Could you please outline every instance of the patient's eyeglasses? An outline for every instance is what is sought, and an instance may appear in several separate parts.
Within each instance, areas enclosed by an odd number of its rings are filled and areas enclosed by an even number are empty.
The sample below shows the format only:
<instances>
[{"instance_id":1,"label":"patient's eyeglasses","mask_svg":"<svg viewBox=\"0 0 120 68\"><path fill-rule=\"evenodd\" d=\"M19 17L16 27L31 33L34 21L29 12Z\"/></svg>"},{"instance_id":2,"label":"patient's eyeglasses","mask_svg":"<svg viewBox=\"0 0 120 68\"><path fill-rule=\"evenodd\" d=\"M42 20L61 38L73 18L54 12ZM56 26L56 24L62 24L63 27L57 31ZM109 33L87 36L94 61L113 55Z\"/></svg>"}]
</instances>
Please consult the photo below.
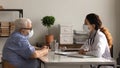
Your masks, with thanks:
<instances>
[{"instance_id":1,"label":"patient's eyeglasses","mask_svg":"<svg viewBox=\"0 0 120 68\"><path fill-rule=\"evenodd\" d=\"M32 28L21 28L23 29L30 30L31 32Z\"/></svg>"}]
</instances>

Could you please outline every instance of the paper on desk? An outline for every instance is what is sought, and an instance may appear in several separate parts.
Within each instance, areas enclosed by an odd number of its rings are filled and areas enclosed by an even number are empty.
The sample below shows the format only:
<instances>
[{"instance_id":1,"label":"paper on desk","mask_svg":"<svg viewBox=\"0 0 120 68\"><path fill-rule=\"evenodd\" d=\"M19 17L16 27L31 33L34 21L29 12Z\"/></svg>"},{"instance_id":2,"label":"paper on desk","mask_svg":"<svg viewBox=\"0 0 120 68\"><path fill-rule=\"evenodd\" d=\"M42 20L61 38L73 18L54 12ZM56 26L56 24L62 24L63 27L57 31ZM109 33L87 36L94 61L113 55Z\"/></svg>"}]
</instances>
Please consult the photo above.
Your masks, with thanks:
<instances>
[{"instance_id":1,"label":"paper on desk","mask_svg":"<svg viewBox=\"0 0 120 68\"><path fill-rule=\"evenodd\" d=\"M55 54L62 55L66 56L71 57L84 58L91 58L95 56L82 55L77 52L55 52Z\"/></svg>"},{"instance_id":2,"label":"paper on desk","mask_svg":"<svg viewBox=\"0 0 120 68\"><path fill-rule=\"evenodd\" d=\"M55 54L61 55L65 55L68 56L66 55L78 54L78 52L55 52Z\"/></svg>"}]
</instances>

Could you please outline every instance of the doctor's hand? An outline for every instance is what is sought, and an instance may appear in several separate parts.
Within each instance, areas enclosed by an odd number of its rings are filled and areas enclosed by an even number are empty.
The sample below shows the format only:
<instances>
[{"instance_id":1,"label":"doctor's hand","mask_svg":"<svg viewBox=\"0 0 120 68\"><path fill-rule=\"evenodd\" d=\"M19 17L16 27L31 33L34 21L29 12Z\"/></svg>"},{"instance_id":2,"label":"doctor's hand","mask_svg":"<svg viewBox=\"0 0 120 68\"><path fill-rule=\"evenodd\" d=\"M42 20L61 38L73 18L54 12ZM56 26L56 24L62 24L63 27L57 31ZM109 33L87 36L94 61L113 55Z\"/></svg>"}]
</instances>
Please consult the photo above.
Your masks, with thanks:
<instances>
[{"instance_id":1,"label":"doctor's hand","mask_svg":"<svg viewBox=\"0 0 120 68\"><path fill-rule=\"evenodd\" d=\"M85 55L87 51L86 51L83 49L82 48L79 52L79 54L81 54Z\"/></svg>"}]
</instances>

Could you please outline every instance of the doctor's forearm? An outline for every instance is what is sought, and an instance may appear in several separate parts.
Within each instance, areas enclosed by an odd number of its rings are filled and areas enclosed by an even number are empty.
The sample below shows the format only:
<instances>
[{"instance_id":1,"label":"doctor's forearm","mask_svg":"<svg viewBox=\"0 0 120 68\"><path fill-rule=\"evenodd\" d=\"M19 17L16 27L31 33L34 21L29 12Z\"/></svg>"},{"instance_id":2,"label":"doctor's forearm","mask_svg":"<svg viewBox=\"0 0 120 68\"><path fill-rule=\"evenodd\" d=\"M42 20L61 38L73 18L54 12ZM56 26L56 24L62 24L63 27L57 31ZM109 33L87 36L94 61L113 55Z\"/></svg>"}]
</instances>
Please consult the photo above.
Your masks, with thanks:
<instances>
[{"instance_id":1,"label":"doctor's forearm","mask_svg":"<svg viewBox=\"0 0 120 68\"><path fill-rule=\"evenodd\" d=\"M102 54L98 51L90 51L86 52L86 55L89 55L98 57L102 57Z\"/></svg>"}]
</instances>

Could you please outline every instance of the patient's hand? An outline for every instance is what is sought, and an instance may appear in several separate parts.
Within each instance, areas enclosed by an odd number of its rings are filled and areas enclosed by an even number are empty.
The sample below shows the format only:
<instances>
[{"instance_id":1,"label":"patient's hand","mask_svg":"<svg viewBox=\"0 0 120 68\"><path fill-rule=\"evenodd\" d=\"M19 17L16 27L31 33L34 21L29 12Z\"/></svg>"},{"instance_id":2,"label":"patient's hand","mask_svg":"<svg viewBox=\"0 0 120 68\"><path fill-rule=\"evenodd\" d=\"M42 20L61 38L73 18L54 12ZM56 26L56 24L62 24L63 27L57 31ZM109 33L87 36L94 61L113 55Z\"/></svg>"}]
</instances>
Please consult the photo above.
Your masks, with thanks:
<instances>
[{"instance_id":1,"label":"patient's hand","mask_svg":"<svg viewBox=\"0 0 120 68\"><path fill-rule=\"evenodd\" d=\"M44 62L48 62L48 58L45 56L41 57L39 59Z\"/></svg>"},{"instance_id":2,"label":"patient's hand","mask_svg":"<svg viewBox=\"0 0 120 68\"><path fill-rule=\"evenodd\" d=\"M34 46L35 50L40 50L42 48Z\"/></svg>"},{"instance_id":3,"label":"patient's hand","mask_svg":"<svg viewBox=\"0 0 120 68\"><path fill-rule=\"evenodd\" d=\"M48 54L49 50L49 47L48 46L44 46L40 49L43 51L44 55L44 56Z\"/></svg>"},{"instance_id":4,"label":"patient's hand","mask_svg":"<svg viewBox=\"0 0 120 68\"><path fill-rule=\"evenodd\" d=\"M45 45L41 47L38 47L34 46L35 50L39 50L44 49L44 48L49 49L49 47Z\"/></svg>"}]
</instances>

